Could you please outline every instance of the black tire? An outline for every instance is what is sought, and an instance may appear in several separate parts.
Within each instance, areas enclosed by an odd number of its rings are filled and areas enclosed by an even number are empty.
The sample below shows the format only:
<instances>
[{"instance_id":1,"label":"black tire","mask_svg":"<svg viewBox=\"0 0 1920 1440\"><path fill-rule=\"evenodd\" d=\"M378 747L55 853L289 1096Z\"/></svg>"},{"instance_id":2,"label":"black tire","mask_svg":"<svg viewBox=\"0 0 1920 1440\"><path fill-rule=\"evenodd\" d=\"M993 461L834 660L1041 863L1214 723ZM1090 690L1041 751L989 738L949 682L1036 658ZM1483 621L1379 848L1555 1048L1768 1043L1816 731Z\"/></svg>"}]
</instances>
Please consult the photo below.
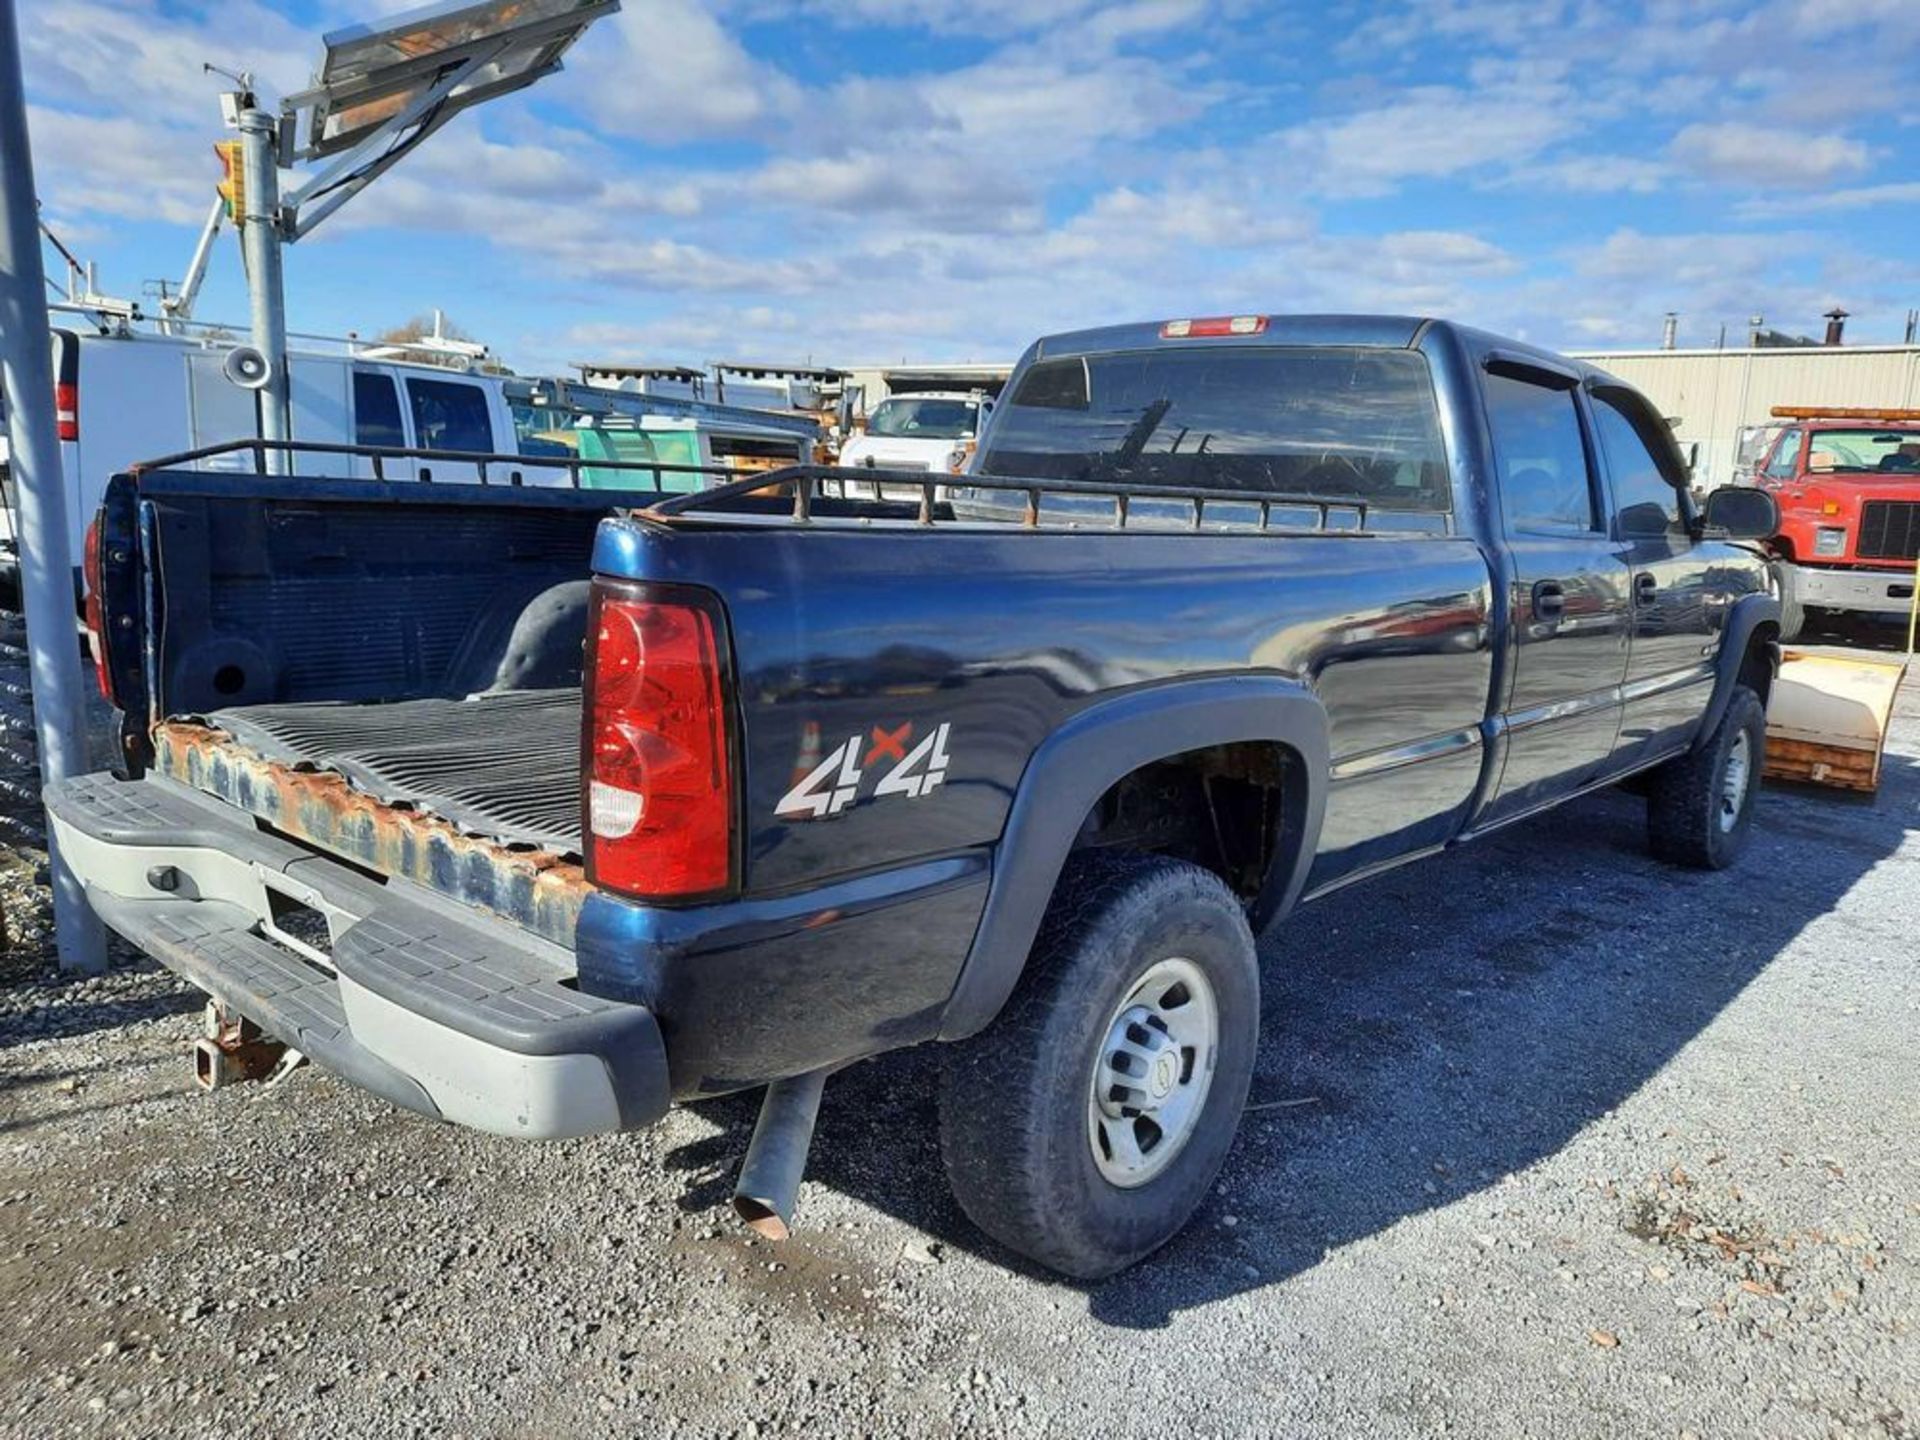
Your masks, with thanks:
<instances>
[{"instance_id":1,"label":"black tire","mask_svg":"<svg viewBox=\"0 0 1920 1440\"><path fill-rule=\"evenodd\" d=\"M1798 597L1797 583L1791 565L1782 561L1775 561L1769 566L1780 603L1780 624L1779 641L1786 642L1798 638L1804 630L1807 618L1807 610Z\"/></svg>"},{"instance_id":2,"label":"black tire","mask_svg":"<svg viewBox=\"0 0 1920 1440\"><path fill-rule=\"evenodd\" d=\"M1652 771L1648 805L1649 844L1654 854L1664 861L1692 868L1718 870L1733 864L1748 842L1764 763L1765 713L1756 692L1743 685L1736 687L1713 734L1699 748ZM1727 785L1732 758L1739 748L1744 736L1747 773L1738 803L1728 810Z\"/></svg>"},{"instance_id":3,"label":"black tire","mask_svg":"<svg viewBox=\"0 0 1920 1440\"><path fill-rule=\"evenodd\" d=\"M1044 1266L1080 1280L1103 1278L1141 1259L1178 1233L1205 1196L1232 1143L1251 1079L1259 1031L1259 980L1255 948L1242 906L1220 878L1196 865L1159 857L1109 855L1074 861L1061 879L1018 988L994 1023L978 1035L948 1047L940 1098L942 1156L950 1184L965 1213L988 1235ZM1210 989L1218 1024L1211 1081L1193 1103L1193 1121L1156 1174L1128 1186L1110 1180L1096 1159L1094 1068L1108 1052L1109 1029L1139 982L1162 962L1179 960L1197 967Z\"/></svg>"}]
</instances>

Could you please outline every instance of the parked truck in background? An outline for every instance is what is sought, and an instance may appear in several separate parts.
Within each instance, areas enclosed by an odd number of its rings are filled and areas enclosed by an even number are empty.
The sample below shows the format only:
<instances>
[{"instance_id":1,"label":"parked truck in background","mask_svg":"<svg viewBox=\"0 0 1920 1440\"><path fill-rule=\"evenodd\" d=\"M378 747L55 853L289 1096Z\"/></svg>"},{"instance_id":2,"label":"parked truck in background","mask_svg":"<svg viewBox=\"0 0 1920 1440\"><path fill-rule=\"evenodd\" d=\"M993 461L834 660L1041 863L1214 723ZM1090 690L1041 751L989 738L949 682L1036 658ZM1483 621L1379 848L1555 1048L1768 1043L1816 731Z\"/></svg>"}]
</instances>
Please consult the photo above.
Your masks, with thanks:
<instances>
[{"instance_id":1,"label":"parked truck in background","mask_svg":"<svg viewBox=\"0 0 1920 1440\"><path fill-rule=\"evenodd\" d=\"M1779 407L1773 413L1783 422L1754 474L1753 483L1776 497L1781 517L1779 532L1768 541L1774 580L1781 604L1782 639L1795 639L1811 618L1832 612L1905 617L1913 604L1916 562L1920 562L1920 411Z\"/></svg>"},{"instance_id":2,"label":"parked truck in background","mask_svg":"<svg viewBox=\"0 0 1920 1440\"><path fill-rule=\"evenodd\" d=\"M1736 860L1752 825L1779 616L1755 540L1777 529L1770 495L1729 487L1696 510L1668 426L1640 394L1592 367L1448 323L1396 317L1238 317L1118 327L1042 339L1023 357L983 435L965 506L936 499L945 477L801 468L692 495L203 474L185 463L138 468L112 482L90 544L102 683L126 714L127 769L54 784L46 798L59 845L103 919L249 1023L402 1107L504 1134L538 1139L648 1126L675 1100L768 1086L735 1204L770 1232L785 1225L826 1074L898 1046L944 1041L940 1148L959 1203L987 1235L1061 1273L1099 1277L1135 1261L1175 1234L1210 1187L1233 1138L1256 1062L1261 979L1254 946L1302 903L1637 775L1657 856L1713 870ZM832 498L824 485L868 476L918 487L913 502Z\"/></svg>"},{"instance_id":3,"label":"parked truck in background","mask_svg":"<svg viewBox=\"0 0 1920 1440\"><path fill-rule=\"evenodd\" d=\"M974 454L982 426L991 413L994 402L982 392L929 392L894 395L873 408L863 432L844 443L838 462L844 467L955 474L964 470ZM840 488L848 498L876 498L874 482L847 481ZM885 498L913 498L913 487L909 484Z\"/></svg>"}]
</instances>

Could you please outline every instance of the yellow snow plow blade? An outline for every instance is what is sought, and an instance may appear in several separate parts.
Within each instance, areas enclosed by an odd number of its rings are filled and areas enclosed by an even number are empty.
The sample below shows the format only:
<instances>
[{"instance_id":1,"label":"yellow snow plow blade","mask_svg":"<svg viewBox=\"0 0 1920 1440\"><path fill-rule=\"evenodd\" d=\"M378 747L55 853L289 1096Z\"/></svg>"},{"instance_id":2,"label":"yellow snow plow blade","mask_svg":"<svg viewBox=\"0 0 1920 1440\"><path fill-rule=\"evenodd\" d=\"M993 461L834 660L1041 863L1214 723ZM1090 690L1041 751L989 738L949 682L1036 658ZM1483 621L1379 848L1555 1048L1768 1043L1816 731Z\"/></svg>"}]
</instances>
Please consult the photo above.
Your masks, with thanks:
<instances>
[{"instance_id":1,"label":"yellow snow plow blade","mask_svg":"<svg viewBox=\"0 0 1920 1440\"><path fill-rule=\"evenodd\" d=\"M1864 656L1834 657L1786 650L1771 694L1767 715L1766 777L1814 783L1870 793L1878 788L1882 755L1895 698L1907 668L1907 657L1881 659Z\"/></svg>"}]
</instances>

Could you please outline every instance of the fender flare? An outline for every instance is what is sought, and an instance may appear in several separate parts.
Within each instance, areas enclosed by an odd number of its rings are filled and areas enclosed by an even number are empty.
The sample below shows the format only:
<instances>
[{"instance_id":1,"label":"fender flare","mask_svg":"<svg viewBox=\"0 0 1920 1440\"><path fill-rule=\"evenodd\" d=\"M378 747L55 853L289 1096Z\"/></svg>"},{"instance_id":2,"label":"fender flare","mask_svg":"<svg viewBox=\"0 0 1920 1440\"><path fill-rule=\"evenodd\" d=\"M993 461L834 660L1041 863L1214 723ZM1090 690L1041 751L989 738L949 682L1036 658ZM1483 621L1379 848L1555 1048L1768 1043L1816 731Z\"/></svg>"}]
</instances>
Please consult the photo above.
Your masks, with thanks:
<instances>
[{"instance_id":1,"label":"fender flare","mask_svg":"<svg viewBox=\"0 0 1920 1440\"><path fill-rule=\"evenodd\" d=\"M1277 742L1295 753L1304 783L1304 805L1287 805L1274 859L1250 917L1257 932L1267 929L1294 904L1304 885L1317 844L1330 773L1328 719L1321 701L1300 681L1277 675L1243 675L1182 682L1139 690L1096 703L1064 723L1039 747L1024 770L994 858L989 893L969 951L941 1019L940 1039L959 1039L981 1030L997 1015L1017 983L1070 850L1092 808L1114 783L1146 764L1207 746L1254 741Z\"/></svg>"},{"instance_id":2,"label":"fender flare","mask_svg":"<svg viewBox=\"0 0 1920 1440\"><path fill-rule=\"evenodd\" d=\"M1765 642L1770 665L1777 672L1780 660L1780 647L1777 639L1781 608L1778 600L1770 594L1756 592L1740 597L1730 608L1723 631L1714 686L1692 747L1695 751L1703 747L1718 727L1736 686L1755 632L1761 624L1772 623L1775 636Z\"/></svg>"}]
</instances>

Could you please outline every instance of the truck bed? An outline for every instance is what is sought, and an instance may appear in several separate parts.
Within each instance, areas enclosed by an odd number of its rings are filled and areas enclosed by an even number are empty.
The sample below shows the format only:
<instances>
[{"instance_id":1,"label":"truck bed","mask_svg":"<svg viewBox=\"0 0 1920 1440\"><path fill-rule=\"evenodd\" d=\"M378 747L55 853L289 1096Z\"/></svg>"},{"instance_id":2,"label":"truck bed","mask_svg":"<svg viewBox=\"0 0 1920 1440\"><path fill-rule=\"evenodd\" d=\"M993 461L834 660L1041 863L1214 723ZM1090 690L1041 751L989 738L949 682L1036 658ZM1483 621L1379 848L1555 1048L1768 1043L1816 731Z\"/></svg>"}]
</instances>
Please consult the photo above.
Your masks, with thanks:
<instances>
[{"instance_id":1,"label":"truck bed","mask_svg":"<svg viewBox=\"0 0 1920 1440\"><path fill-rule=\"evenodd\" d=\"M527 845L575 855L581 846L579 784L581 690L575 688L502 692L461 699L430 698L384 703L297 702L239 706L210 712L206 722L265 759L296 768L336 772L374 799L439 815L464 831L507 845Z\"/></svg>"}]
</instances>

